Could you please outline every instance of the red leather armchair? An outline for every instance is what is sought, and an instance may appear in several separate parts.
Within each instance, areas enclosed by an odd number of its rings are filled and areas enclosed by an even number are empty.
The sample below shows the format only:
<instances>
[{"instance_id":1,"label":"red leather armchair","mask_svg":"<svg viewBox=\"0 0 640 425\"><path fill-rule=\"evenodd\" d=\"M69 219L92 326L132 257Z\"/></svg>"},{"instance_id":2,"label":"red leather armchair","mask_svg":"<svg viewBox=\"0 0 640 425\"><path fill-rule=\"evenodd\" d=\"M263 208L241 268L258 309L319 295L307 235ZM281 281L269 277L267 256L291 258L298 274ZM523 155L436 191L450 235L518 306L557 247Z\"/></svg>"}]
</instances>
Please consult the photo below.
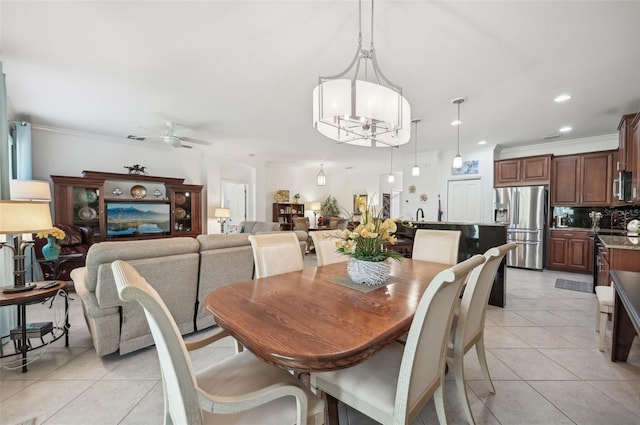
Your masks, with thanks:
<instances>
[{"instance_id":1,"label":"red leather armchair","mask_svg":"<svg viewBox=\"0 0 640 425\"><path fill-rule=\"evenodd\" d=\"M86 255L88 250L92 243L91 229L68 224L56 224L54 225L65 232L65 238L57 242L61 249L59 260L53 261L46 261L42 253L42 247L47 243L47 239L35 238L35 253L36 259L40 264L45 279L55 279L69 281L71 280L69 275L72 270L76 268L85 266Z\"/></svg>"}]
</instances>

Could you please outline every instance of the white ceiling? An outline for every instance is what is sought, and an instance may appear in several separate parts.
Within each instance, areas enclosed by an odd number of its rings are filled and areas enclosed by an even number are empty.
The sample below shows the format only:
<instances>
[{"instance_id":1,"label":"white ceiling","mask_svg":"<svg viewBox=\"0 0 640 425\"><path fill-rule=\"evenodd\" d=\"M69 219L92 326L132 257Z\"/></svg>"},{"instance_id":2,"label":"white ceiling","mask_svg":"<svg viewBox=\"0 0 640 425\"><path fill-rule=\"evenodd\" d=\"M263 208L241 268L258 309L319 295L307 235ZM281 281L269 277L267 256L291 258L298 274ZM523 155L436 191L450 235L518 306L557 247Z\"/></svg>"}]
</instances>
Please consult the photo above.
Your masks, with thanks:
<instances>
[{"instance_id":1,"label":"white ceiling","mask_svg":"<svg viewBox=\"0 0 640 425\"><path fill-rule=\"evenodd\" d=\"M336 75L348 65L357 48L357 1L48 1L0 1L0 52L6 78L10 118L25 119L39 126L106 135L121 140L129 134L151 134L138 126L160 127L169 119L189 126L192 130L180 134L211 141L210 149L212 153L307 164L354 165L362 161L388 160L388 150L337 145L312 128L312 91L320 75ZM381 69L390 80L402 86L412 108L412 117L420 119L418 151L455 150L456 128L449 125L457 114L452 98L468 97L462 108L461 151L475 149L480 139L491 145L525 145L545 142L545 136L557 134L560 127L569 124L574 131L554 141L615 133L621 115L640 110L640 1L405 1L389 0L375 2L375 45ZM369 40L369 2L363 2L365 46ZM568 91L574 99L562 104L553 103L554 96ZM400 155L413 155L414 144L401 146Z\"/></svg>"}]
</instances>

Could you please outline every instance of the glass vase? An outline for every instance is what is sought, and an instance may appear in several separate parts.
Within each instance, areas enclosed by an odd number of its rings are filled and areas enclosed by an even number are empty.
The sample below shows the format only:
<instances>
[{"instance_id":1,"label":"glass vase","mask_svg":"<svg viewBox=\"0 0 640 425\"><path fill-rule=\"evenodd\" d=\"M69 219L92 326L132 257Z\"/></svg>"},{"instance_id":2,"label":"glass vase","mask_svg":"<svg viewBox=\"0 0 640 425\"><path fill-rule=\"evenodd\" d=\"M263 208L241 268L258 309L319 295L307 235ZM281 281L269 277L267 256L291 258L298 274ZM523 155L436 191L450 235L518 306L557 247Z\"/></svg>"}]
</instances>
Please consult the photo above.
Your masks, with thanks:
<instances>
[{"instance_id":1,"label":"glass vase","mask_svg":"<svg viewBox=\"0 0 640 425\"><path fill-rule=\"evenodd\" d=\"M57 239L52 236L47 237L47 242L42 248L42 253L45 259L49 261L57 260L60 254L61 248L57 243Z\"/></svg>"}]
</instances>

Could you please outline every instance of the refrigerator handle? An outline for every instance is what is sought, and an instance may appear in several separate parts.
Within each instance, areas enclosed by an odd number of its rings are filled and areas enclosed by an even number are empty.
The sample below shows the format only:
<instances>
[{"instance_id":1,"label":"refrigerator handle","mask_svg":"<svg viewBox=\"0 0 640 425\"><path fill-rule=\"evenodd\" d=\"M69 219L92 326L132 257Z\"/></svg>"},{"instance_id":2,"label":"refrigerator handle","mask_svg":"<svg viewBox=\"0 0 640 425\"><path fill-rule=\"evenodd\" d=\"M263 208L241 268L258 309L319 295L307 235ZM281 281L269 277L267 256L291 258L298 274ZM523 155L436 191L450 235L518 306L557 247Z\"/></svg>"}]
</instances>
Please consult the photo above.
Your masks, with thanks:
<instances>
[{"instance_id":1,"label":"refrigerator handle","mask_svg":"<svg viewBox=\"0 0 640 425\"><path fill-rule=\"evenodd\" d=\"M513 196L515 209L514 220L514 224L519 224L519 209L520 205L519 192L516 188L514 191L514 198Z\"/></svg>"}]
</instances>

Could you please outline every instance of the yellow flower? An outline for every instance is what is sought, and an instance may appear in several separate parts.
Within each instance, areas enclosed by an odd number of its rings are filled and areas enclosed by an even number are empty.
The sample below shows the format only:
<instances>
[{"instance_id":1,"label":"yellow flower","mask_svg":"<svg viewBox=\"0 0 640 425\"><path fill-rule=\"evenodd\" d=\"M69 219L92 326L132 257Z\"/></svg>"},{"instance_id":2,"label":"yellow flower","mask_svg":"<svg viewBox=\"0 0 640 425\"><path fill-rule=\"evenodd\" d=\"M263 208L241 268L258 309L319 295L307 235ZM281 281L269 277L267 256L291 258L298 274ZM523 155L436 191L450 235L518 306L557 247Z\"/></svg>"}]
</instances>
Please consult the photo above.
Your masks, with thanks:
<instances>
[{"instance_id":1,"label":"yellow flower","mask_svg":"<svg viewBox=\"0 0 640 425\"><path fill-rule=\"evenodd\" d=\"M64 231L63 230L59 228L54 226L53 228L47 231L41 232L35 235L39 238L46 238L52 236L59 240L60 240L64 239L66 235Z\"/></svg>"}]
</instances>

